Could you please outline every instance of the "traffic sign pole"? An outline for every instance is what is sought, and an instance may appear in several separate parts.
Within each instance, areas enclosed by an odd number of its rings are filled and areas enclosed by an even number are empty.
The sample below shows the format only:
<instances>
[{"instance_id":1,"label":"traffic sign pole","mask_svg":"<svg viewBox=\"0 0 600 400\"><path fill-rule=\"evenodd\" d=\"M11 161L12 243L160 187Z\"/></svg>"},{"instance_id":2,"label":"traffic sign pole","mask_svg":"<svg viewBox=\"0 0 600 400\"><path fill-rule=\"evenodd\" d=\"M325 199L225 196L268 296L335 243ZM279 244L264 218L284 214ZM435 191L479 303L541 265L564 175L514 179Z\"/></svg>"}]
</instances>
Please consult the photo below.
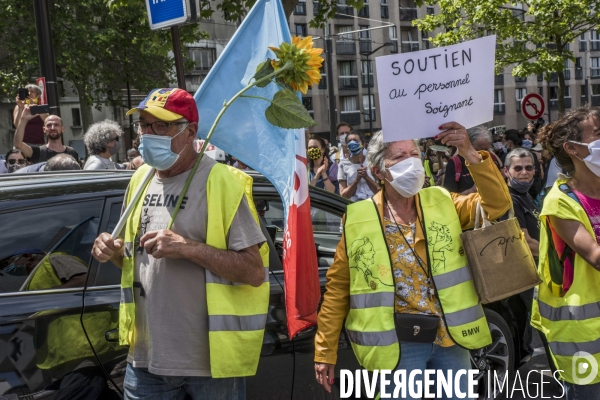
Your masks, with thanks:
<instances>
[{"instance_id":1,"label":"traffic sign pole","mask_svg":"<svg viewBox=\"0 0 600 400\"><path fill-rule=\"evenodd\" d=\"M184 74L182 53L181 50L181 42L179 33L178 26L171 26L171 32L176 71L177 81L178 87L181 89L186 90L185 78Z\"/></svg>"}]
</instances>

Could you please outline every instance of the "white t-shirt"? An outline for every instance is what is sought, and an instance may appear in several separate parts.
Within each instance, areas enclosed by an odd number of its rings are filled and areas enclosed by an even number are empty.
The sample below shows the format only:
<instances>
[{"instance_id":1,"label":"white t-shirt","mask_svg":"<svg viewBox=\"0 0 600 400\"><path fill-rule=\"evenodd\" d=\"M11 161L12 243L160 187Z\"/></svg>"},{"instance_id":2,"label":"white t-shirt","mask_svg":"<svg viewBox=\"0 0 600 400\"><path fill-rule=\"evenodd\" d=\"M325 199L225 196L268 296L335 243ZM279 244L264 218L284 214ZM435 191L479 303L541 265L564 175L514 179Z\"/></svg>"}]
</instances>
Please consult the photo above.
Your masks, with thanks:
<instances>
[{"instance_id":1,"label":"white t-shirt","mask_svg":"<svg viewBox=\"0 0 600 400\"><path fill-rule=\"evenodd\" d=\"M348 187L357 179L357 172L360 167L366 166L366 160L361 164L356 164L351 162L350 159L340 160L338 171L338 181L345 180ZM349 199L353 201L363 200L372 197L373 193L370 189L366 181L363 179L358 183L355 194ZM368 176L372 179L374 178L370 171L367 169Z\"/></svg>"}]
</instances>

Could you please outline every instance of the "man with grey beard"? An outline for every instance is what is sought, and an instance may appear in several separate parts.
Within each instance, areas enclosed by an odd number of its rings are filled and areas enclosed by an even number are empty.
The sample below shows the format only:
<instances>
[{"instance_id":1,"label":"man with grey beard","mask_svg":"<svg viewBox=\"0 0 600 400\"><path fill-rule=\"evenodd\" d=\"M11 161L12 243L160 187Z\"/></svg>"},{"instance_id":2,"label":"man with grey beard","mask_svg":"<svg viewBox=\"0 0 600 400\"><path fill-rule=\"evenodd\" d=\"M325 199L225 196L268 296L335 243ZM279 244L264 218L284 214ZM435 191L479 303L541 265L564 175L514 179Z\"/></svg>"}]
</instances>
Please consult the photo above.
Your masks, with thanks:
<instances>
[{"instance_id":1,"label":"man with grey beard","mask_svg":"<svg viewBox=\"0 0 600 400\"><path fill-rule=\"evenodd\" d=\"M64 126L61 118L55 115L50 115L45 119L43 129L47 139L46 145L39 146L35 145L30 145L23 142L25 127L29 121L36 116L31 114L30 105L25 105L19 124L16 130L13 142L14 146L20 150L24 156L30 160L32 164L35 164L46 161L59 154L68 154L72 156L77 160L79 157L77 153L73 148L66 146L62 143L62 137L64 130Z\"/></svg>"}]
</instances>

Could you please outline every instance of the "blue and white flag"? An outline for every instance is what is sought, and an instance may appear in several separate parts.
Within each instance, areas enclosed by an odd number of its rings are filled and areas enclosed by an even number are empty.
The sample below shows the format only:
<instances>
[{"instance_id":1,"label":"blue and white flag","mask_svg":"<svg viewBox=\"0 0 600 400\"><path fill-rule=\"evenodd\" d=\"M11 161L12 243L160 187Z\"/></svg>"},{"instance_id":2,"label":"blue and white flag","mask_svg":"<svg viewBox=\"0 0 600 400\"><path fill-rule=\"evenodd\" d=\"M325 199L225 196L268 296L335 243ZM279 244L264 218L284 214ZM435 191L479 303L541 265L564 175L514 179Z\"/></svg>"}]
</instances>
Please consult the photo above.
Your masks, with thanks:
<instances>
[{"instance_id":1,"label":"blue and white flag","mask_svg":"<svg viewBox=\"0 0 600 400\"><path fill-rule=\"evenodd\" d=\"M230 106L221 119L211 139L211 143L240 160L253 169L261 173L272 182L282 198L285 212L286 227L284 235L284 253L283 262L285 278L286 305L289 334L292 338L298 331L316 323L316 315L320 294L316 254L310 212L304 131L300 129L290 130L273 126L265 119L265 110L271 102L254 98L239 98ZM194 97L200 114L200 119L198 136L205 139L223 104L248 85L255 74L258 65L268 58L276 58L268 46L279 47L282 42L291 42L291 36L280 0L258 0L219 57ZM244 94L272 99L280 87L272 83L263 88L253 87Z\"/></svg>"}]
</instances>

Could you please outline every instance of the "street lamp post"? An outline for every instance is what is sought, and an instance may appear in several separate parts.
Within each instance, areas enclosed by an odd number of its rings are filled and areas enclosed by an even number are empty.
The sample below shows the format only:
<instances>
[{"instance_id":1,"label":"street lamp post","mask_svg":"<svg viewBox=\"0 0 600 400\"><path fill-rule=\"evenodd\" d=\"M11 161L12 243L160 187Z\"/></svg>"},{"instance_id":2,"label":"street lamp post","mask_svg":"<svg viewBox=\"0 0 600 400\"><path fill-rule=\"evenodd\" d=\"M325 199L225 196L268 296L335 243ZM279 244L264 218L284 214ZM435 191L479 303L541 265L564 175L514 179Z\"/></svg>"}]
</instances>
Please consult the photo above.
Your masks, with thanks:
<instances>
[{"instance_id":1,"label":"street lamp post","mask_svg":"<svg viewBox=\"0 0 600 400\"><path fill-rule=\"evenodd\" d=\"M371 136L373 128L372 127L372 111L371 88L371 75L369 70L373 71L372 70L369 57L373 54L379 50L384 47L394 45L390 42L387 42L382 45L378 47L370 52L361 52L360 55L366 56L367 66L367 80L368 78L367 87L368 91L369 111L368 109L369 117L369 136Z\"/></svg>"}]
</instances>

